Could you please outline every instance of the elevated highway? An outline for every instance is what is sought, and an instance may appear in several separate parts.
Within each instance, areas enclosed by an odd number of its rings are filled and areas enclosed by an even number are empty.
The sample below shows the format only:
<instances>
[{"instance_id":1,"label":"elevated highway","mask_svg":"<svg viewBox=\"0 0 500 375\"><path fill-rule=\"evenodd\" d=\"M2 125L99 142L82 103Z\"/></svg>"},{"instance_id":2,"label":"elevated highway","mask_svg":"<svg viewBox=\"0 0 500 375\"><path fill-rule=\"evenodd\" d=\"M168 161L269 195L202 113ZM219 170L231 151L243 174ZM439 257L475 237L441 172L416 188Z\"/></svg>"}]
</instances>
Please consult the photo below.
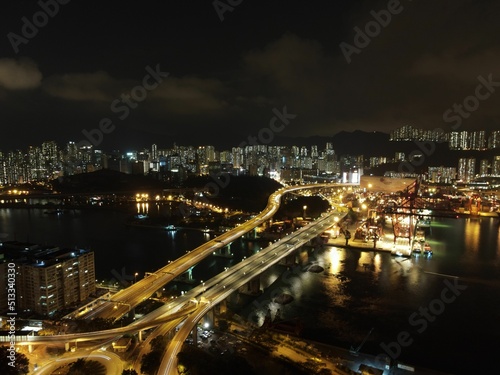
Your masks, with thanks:
<instances>
[{"instance_id":1,"label":"elevated highway","mask_svg":"<svg viewBox=\"0 0 500 375\"><path fill-rule=\"evenodd\" d=\"M319 235L346 214L336 212L326 215L275 243L251 257L244 260L165 305L125 327L100 331L52 336L29 336L25 340L16 342L20 345L45 344L57 342L75 342L113 338L151 328L169 322L170 330L188 317L188 320L174 337L167 351L174 360L185 339L194 326L210 309L257 275L290 254L305 243ZM283 194L295 190L338 187L333 184L315 184L280 189L271 195L266 209L255 217L231 231L208 242L175 261L162 268L155 273L119 293L120 300L114 294L112 304L106 304L107 309L101 307L99 310L104 316L111 311L110 316L115 318L124 305L128 305L128 311L135 302L132 295L139 303L148 297L170 280L213 252L217 248L224 246L273 216L278 208ZM164 356L161 373L170 373L174 371L176 362L169 362Z\"/></svg>"},{"instance_id":2,"label":"elevated highway","mask_svg":"<svg viewBox=\"0 0 500 375\"><path fill-rule=\"evenodd\" d=\"M224 247L240 237L273 217L279 208L281 199L284 194L306 189L331 188L346 185L332 184L311 184L307 185L294 186L282 188L270 195L266 208L256 216L235 228L207 242L164 266L153 273L122 290L113 295L110 301L105 301L87 313L78 317L78 313L68 317L73 318L94 318L96 317L117 319L127 313L136 306L151 296L159 289L217 250Z\"/></svg>"},{"instance_id":3,"label":"elevated highway","mask_svg":"<svg viewBox=\"0 0 500 375\"><path fill-rule=\"evenodd\" d=\"M99 331L78 333L57 335L37 336L28 336L22 340L16 341L16 345L49 344L65 342L79 342L106 339L123 336L123 335L135 333L139 331L155 327L163 323L180 319L185 319L185 317L196 310L198 304L189 304L188 300L183 302L186 306L173 313L166 313L158 317L147 318L133 323L127 326L123 327Z\"/></svg>"},{"instance_id":4,"label":"elevated highway","mask_svg":"<svg viewBox=\"0 0 500 375\"><path fill-rule=\"evenodd\" d=\"M177 354L181 349L185 340L201 318L212 308L258 275L289 255L309 241L315 238L346 214L336 212L329 214L287 236L241 262L192 289L181 297L155 310L149 314L125 327L99 331L51 336L29 336L22 341L17 341L16 345L50 344L65 342L79 342L117 338L124 335L159 326L159 334L165 334L184 321L181 328L175 335L167 348L158 374L171 374L176 373ZM139 368L139 364L137 360L134 367Z\"/></svg>"},{"instance_id":5,"label":"elevated highway","mask_svg":"<svg viewBox=\"0 0 500 375\"><path fill-rule=\"evenodd\" d=\"M211 309L217 304L221 302L251 280L257 275L263 272L289 255L304 244L320 235L346 214L339 213L331 213L327 215L276 242L233 267L222 273L225 277L219 282L209 288L200 296L198 306L189 316L184 322L166 349L158 374L177 375L177 355L185 341L198 322ZM219 281L220 273L217 278Z\"/></svg>"}]
</instances>

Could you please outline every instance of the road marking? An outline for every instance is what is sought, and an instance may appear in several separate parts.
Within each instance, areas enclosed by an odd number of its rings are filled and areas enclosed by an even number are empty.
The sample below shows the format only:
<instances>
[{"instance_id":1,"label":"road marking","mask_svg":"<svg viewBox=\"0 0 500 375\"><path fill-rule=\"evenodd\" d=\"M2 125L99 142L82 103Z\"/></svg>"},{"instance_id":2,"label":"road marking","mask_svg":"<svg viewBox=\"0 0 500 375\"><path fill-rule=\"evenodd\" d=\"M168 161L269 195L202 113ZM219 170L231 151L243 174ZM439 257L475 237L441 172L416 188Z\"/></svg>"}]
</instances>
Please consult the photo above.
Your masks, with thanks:
<instances>
[{"instance_id":1,"label":"road marking","mask_svg":"<svg viewBox=\"0 0 500 375\"><path fill-rule=\"evenodd\" d=\"M445 277L454 278L460 278L457 276L444 274L427 271L424 271L424 273L434 275Z\"/></svg>"}]
</instances>

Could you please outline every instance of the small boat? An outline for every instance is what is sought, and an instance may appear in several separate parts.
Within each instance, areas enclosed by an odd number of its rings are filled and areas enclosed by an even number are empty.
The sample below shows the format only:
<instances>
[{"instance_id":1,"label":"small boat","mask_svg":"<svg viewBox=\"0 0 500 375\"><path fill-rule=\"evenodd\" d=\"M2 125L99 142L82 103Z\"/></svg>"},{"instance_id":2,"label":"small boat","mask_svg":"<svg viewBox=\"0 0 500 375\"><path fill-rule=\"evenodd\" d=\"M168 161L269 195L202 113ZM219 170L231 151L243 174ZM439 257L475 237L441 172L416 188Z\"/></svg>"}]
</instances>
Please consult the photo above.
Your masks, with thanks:
<instances>
[{"instance_id":1,"label":"small boat","mask_svg":"<svg viewBox=\"0 0 500 375\"><path fill-rule=\"evenodd\" d=\"M424 242L425 240L425 234L424 230L420 229L417 229L415 236L415 241Z\"/></svg>"},{"instance_id":2,"label":"small boat","mask_svg":"<svg viewBox=\"0 0 500 375\"><path fill-rule=\"evenodd\" d=\"M433 254L431 247L428 243L425 243L424 246L424 252L423 250L424 255L429 255L429 256Z\"/></svg>"},{"instance_id":3,"label":"small boat","mask_svg":"<svg viewBox=\"0 0 500 375\"><path fill-rule=\"evenodd\" d=\"M412 251L413 254L420 254L422 250L422 248L420 244L421 243L416 242L413 246Z\"/></svg>"}]
</instances>

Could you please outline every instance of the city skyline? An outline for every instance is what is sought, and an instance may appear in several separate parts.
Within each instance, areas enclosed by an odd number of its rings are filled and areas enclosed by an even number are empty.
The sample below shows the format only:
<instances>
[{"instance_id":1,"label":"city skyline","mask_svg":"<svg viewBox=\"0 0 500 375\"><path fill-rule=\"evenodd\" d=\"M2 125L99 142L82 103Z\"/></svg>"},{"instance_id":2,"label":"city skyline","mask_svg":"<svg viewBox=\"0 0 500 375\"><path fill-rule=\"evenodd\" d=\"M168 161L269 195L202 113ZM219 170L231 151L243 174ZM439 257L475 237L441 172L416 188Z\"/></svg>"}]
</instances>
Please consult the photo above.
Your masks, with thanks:
<instances>
[{"instance_id":1,"label":"city skyline","mask_svg":"<svg viewBox=\"0 0 500 375\"><path fill-rule=\"evenodd\" d=\"M320 2L235 0L123 1L18 0L5 4L0 19L0 276L7 286L0 294L3 330L0 335L13 371L20 370L24 357L33 373L73 372L73 363L106 364L102 373L234 373L296 373L479 373L492 372L500 329L497 323L500 306L493 297L500 287L500 124L500 0L359 0ZM80 366L80 373L100 373Z\"/></svg>"},{"instance_id":2,"label":"city skyline","mask_svg":"<svg viewBox=\"0 0 500 375\"><path fill-rule=\"evenodd\" d=\"M402 1L348 2L329 4L329 8L278 1L262 5L254 2L194 2L135 7L113 1L89 6L62 0L11 3L1 27L3 56L0 60L0 93L3 133L0 139L0 150L22 143L21 149L48 139L86 141L92 133L102 149L127 148L134 143L143 147L152 143L215 144L219 147L240 142L268 127L277 112L289 120L275 135L284 137L331 136L343 130L385 131L407 124L426 129L460 130L495 129L498 116L498 25L494 16L499 11L497 2L448 1L439 3Z\"/></svg>"},{"instance_id":3,"label":"city skyline","mask_svg":"<svg viewBox=\"0 0 500 375\"><path fill-rule=\"evenodd\" d=\"M391 130L387 133L375 131L373 133L388 135L388 140L392 142L406 142L425 141L438 143L447 143L450 150L476 150L480 151L500 148L500 130L485 131L480 129L476 130L445 131L439 128L435 129L428 129L416 128L411 125L405 125ZM158 142L161 149L174 149L178 147L199 147L212 146L221 151L231 150L236 147L244 148L248 146L309 147L318 147L318 141L326 144L335 142L334 137L322 137L318 136L302 137L277 137L276 141L272 142L267 139L261 139L249 136L246 140L225 146L219 146L210 142L192 143L181 143L174 141L163 143L155 141L145 146L134 144L124 148L111 148L103 149L99 143L84 141L79 143L72 139L67 139L62 142L47 138L36 144L28 144L24 149L28 149L49 143L60 145L74 144L77 149L89 149L109 152L113 153L143 150L153 147L158 148ZM23 147L13 145L13 147L4 149L0 148L0 152L10 152L23 149ZM336 134L356 134L369 133L357 130L352 132L342 131Z\"/></svg>"},{"instance_id":4,"label":"city skyline","mask_svg":"<svg viewBox=\"0 0 500 375\"><path fill-rule=\"evenodd\" d=\"M0 186L39 181L47 182L61 177L107 169L128 174L149 175L165 182L180 184L189 176L218 175L223 174L265 176L284 181L322 178L332 180L358 182L362 175L375 175L395 177L415 177L420 176L429 181L438 183L469 182L483 182L483 178L500 176L500 157L496 151L500 146L500 130L488 133L483 130L470 132L465 130L446 133L441 130L428 131L407 125L385 134L385 140L379 138L380 145L369 151L363 148L350 146L348 153L345 148L337 149L343 143L350 143L347 138L332 138L321 144L298 144L290 146L270 144L248 144L244 142L227 149L220 149L212 145L195 146L175 144L171 147L160 147L155 143L146 148L108 151L70 141L60 146L54 141L47 141L38 146L31 146L25 151L0 151ZM345 136L355 136L363 144L367 137L373 137L372 133L354 132Z\"/></svg>"}]
</instances>

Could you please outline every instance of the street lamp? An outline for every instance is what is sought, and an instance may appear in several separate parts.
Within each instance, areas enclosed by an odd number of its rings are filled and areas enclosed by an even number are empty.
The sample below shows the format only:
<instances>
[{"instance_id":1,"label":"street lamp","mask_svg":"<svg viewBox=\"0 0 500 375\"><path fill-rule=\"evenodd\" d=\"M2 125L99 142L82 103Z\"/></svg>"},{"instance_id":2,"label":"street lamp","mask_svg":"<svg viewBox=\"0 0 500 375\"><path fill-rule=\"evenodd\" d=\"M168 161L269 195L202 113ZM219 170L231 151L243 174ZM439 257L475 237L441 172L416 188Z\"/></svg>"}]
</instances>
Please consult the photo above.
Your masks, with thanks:
<instances>
[{"instance_id":1,"label":"street lamp","mask_svg":"<svg viewBox=\"0 0 500 375\"><path fill-rule=\"evenodd\" d=\"M303 208L303 216L305 220L306 216L307 205L304 205Z\"/></svg>"},{"instance_id":2,"label":"street lamp","mask_svg":"<svg viewBox=\"0 0 500 375\"><path fill-rule=\"evenodd\" d=\"M134 278L134 285L136 283L136 279L138 275L137 271L136 273L135 271Z\"/></svg>"}]
</instances>

